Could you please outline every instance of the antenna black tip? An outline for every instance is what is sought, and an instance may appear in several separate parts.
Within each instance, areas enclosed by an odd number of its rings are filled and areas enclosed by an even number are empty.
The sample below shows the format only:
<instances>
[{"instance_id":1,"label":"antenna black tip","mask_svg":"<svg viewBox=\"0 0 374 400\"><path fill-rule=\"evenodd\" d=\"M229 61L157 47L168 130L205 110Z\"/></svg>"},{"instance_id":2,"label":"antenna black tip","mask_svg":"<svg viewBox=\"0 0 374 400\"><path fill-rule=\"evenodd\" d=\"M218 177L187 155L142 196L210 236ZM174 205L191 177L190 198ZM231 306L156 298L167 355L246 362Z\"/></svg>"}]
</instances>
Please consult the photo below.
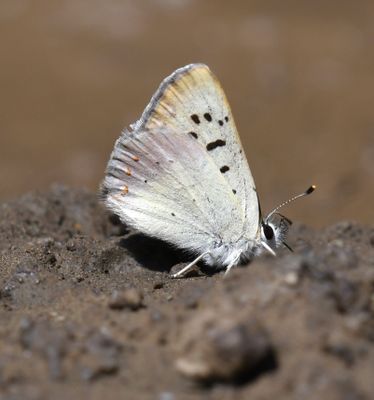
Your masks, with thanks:
<instances>
[{"instance_id":1,"label":"antenna black tip","mask_svg":"<svg viewBox=\"0 0 374 400\"><path fill-rule=\"evenodd\" d=\"M305 194L308 195L312 193L316 188L316 185L314 185L310 186L306 191Z\"/></svg>"},{"instance_id":2,"label":"antenna black tip","mask_svg":"<svg viewBox=\"0 0 374 400\"><path fill-rule=\"evenodd\" d=\"M286 201L282 203L277 207L270 212L265 219L265 222L268 221L271 216L275 213L282 207L290 203L299 198L304 197L310 194L316 189L316 185L312 185L304 192L293 197Z\"/></svg>"}]
</instances>

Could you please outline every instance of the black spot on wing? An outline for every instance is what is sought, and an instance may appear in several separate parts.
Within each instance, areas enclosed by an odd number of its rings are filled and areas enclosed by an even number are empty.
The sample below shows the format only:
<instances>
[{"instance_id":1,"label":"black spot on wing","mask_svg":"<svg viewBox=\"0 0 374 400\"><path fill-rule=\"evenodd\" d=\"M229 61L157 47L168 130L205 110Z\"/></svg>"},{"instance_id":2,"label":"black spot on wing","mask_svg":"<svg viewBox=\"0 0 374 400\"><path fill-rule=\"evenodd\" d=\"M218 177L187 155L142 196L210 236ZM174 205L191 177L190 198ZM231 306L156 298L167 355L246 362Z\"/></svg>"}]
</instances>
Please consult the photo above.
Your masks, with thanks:
<instances>
[{"instance_id":1,"label":"black spot on wing","mask_svg":"<svg viewBox=\"0 0 374 400\"><path fill-rule=\"evenodd\" d=\"M191 118L195 124L200 124L200 120L198 115L197 114L193 114L192 116L191 114Z\"/></svg>"},{"instance_id":2,"label":"black spot on wing","mask_svg":"<svg viewBox=\"0 0 374 400\"><path fill-rule=\"evenodd\" d=\"M227 123L229 121L229 117L228 116L224 116L226 117L224 118Z\"/></svg>"},{"instance_id":3,"label":"black spot on wing","mask_svg":"<svg viewBox=\"0 0 374 400\"><path fill-rule=\"evenodd\" d=\"M230 168L229 167L225 165L226 166L222 166L220 169L220 172L223 173L227 172L227 170L228 172Z\"/></svg>"},{"instance_id":4,"label":"black spot on wing","mask_svg":"<svg viewBox=\"0 0 374 400\"><path fill-rule=\"evenodd\" d=\"M223 126L224 123L223 120L218 120L218 124L221 126Z\"/></svg>"},{"instance_id":5,"label":"black spot on wing","mask_svg":"<svg viewBox=\"0 0 374 400\"><path fill-rule=\"evenodd\" d=\"M190 133L189 131L189 135L196 139L198 138L198 137L197 133L191 131Z\"/></svg>"},{"instance_id":6,"label":"black spot on wing","mask_svg":"<svg viewBox=\"0 0 374 400\"><path fill-rule=\"evenodd\" d=\"M226 145L226 141L221 139L217 139L216 141L208 143L206 146L207 150L210 151L211 151L218 147L222 147Z\"/></svg>"},{"instance_id":7,"label":"black spot on wing","mask_svg":"<svg viewBox=\"0 0 374 400\"><path fill-rule=\"evenodd\" d=\"M232 189L232 192L235 194L238 192L234 189Z\"/></svg>"},{"instance_id":8,"label":"black spot on wing","mask_svg":"<svg viewBox=\"0 0 374 400\"><path fill-rule=\"evenodd\" d=\"M208 122L211 122L212 121L212 117L210 113L206 113L205 112L204 117Z\"/></svg>"}]
</instances>

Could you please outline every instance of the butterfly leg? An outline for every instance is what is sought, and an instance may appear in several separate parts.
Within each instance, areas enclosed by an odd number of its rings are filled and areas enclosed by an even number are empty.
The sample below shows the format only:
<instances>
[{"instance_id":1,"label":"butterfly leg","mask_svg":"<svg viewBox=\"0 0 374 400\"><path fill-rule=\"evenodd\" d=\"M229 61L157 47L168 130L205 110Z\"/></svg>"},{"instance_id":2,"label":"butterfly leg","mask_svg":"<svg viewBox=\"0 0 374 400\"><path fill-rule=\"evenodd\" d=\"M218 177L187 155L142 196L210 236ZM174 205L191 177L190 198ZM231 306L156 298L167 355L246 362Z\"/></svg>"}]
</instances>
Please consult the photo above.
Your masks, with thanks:
<instances>
[{"instance_id":1,"label":"butterfly leg","mask_svg":"<svg viewBox=\"0 0 374 400\"><path fill-rule=\"evenodd\" d=\"M170 277L174 278L178 278L180 277L193 268L196 263L206 255L210 253L209 252L205 252L199 256L189 264L181 270Z\"/></svg>"},{"instance_id":2,"label":"butterfly leg","mask_svg":"<svg viewBox=\"0 0 374 400\"><path fill-rule=\"evenodd\" d=\"M226 270L224 274L224 277L226 277L230 271L232 267L236 265L239 259L241 254L239 253L234 259L226 268Z\"/></svg>"},{"instance_id":3,"label":"butterfly leg","mask_svg":"<svg viewBox=\"0 0 374 400\"><path fill-rule=\"evenodd\" d=\"M266 242L262 241L261 242L262 246L272 255L273 255L275 258L276 254L273 250Z\"/></svg>"}]
</instances>

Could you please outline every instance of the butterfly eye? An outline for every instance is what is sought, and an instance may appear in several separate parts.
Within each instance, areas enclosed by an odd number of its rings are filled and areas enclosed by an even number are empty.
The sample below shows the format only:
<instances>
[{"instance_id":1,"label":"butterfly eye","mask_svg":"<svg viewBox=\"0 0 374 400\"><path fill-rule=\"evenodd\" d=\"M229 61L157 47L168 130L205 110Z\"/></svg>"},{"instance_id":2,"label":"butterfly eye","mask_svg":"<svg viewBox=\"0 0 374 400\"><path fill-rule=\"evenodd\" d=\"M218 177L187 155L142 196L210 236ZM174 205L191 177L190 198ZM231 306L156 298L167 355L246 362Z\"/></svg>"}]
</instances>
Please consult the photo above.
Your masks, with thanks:
<instances>
[{"instance_id":1,"label":"butterfly eye","mask_svg":"<svg viewBox=\"0 0 374 400\"><path fill-rule=\"evenodd\" d=\"M274 235L274 231L272 227L270 225L266 224L264 224L263 227L263 231L266 239L269 240L273 239Z\"/></svg>"}]
</instances>

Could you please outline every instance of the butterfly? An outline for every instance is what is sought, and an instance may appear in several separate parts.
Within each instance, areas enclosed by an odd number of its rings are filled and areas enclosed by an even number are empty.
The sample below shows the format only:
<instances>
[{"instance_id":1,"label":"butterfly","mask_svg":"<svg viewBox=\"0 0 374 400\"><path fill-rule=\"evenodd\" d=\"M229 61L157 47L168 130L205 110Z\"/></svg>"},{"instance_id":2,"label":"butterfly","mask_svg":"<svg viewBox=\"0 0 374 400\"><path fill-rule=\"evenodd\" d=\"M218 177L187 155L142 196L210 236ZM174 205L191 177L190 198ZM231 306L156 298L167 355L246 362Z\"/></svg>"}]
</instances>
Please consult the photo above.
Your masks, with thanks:
<instances>
[{"instance_id":1,"label":"butterfly","mask_svg":"<svg viewBox=\"0 0 374 400\"><path fill-rule=\"evenodd\" d=\"M298 198L313 193L315 186L283 203L263 218L253 177L249 168L226 96L219 82L206 64L190 64L175 71L163 81L138 121L123 131L116 142L108 163L104 180L101 186L101 196L108 209L119 217L122 222L147 235L158 238L193 253L197 258L172 277L181 277L200 260L208 265L226 269L227 274L233 266L249 260L266 250L274 255L277 248L283 246L290 248L284 240L291 223L289 219L278 213L279 208Z\"/></svg>"}]
</instances>

